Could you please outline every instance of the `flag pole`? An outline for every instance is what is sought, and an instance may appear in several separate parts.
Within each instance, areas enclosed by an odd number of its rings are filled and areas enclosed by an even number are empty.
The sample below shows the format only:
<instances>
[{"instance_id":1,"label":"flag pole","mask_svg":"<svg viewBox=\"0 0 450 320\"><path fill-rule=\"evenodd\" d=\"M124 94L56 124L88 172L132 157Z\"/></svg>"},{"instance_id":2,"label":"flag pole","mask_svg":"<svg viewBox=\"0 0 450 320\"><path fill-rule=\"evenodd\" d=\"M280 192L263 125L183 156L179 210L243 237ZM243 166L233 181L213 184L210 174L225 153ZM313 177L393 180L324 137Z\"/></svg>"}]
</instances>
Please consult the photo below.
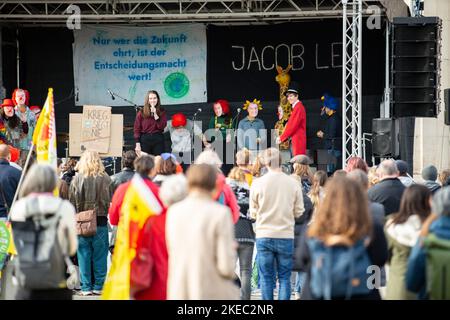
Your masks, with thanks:
<instances>
[{"instance_id":1,"label":"flag pole","mask_svg":"<svg viewBox=\"0 0 450 320\"><path fill-rule=\"evenodd\" d=\"M35 146L33 142L29 151L27 157L24 167L22 169L22 173L16 190L10 209L8 213L8 216L7 221L11 220L10 219L10 215L11 209L13 206L18 196L23 180L24 177L26 173L31 156Z\"/></svg>"}]
</instances>

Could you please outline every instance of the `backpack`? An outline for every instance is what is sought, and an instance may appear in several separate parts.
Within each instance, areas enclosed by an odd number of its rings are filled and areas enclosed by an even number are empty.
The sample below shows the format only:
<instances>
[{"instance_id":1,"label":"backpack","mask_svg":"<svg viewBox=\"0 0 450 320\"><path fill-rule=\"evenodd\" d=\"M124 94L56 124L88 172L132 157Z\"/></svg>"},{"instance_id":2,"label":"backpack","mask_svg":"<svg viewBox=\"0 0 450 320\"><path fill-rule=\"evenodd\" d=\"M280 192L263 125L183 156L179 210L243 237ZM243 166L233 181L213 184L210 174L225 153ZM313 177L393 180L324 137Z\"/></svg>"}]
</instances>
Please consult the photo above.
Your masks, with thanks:
<instances>
[{"instance_id":1,"label":"backpack","mask_svg":"<svg viewBox=\"0 0 450 320\"><path fill-rule=\"evenodd\" d=\"M342 245L330 246L326 246L319 240L311 237L307 242L311 258L311 289L313 296L317 299L324 299L329 300L333 298L342 298L349 299L355 295L365 295L370 293L367 283L368 276L367 269L371 264L364 241L360 240L350 247Z\"/></svg>"},{"instance_id":2,"label":"backpack","mask_svg":"<svg viewBox=\"0 0 450 320\"><path fill-rule=\"evenodd\" d=\"M225 193L222 191L219 196L217 200L215 201L222 205L226 205L225 202Z\"/></svg>"},{"instance_id":3,"label":"backpack","mask_svg":"<svg viewBox=\"0 0 450 320\"><path fill-rule=\"evenodd\" d=\"M65 270L66 272L65 258L60 245L58 237L58 228L61 217L59 213L59 209L63 201L61 201L56 212L29 214L31 208L36 208L37 203L33 206L30 200L26 205L26 221L13 221L12 225L15 245L18 253L17 261L14 272L20 286L25 289L32 290L66 288L66 283Z\"/></svg>"},{"instance_id":4,"label":"backpack","mask_svg":"<svg viewBox=\"0 0 450 320\"><path fill-rule=\"evenodd\" d=\"M430 300L446 300L450 299L450 240L439 238L431 232L424 240L424 245L426 252L426 274L427 292Z\"/></svg>"}]
</instances>

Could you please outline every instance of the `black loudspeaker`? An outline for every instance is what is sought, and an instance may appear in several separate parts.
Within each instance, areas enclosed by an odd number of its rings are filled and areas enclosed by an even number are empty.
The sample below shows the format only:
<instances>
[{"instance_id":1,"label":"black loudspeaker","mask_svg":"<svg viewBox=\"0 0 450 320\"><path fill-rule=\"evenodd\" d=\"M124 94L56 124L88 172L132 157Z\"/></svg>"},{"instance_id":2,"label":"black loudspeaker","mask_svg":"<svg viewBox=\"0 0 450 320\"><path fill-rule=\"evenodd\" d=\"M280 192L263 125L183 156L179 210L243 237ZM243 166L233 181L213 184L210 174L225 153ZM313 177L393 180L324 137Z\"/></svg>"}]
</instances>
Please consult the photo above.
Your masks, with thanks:
<instances>
[{"instance_id":1,"label":"black loudspeaker","mask_svg":"<svg viewBox=\"0 0 450 320\"><path fill-rule=\"evenodd\" d=\"M444 92L444 104L445 108L444 113L444 121L446 125L450 125L450 89L445 89Z\"/></svg>"},{"instance_id":2,"label":"black loudspeaker","mask_svg":"<svg viewBox=\"0 0 450 320\"><path fill-rule=\"evenodd\" d=\"M392 32L391 73L391 113L395 118L404 117L436 117L438 113L439 97L441 21L438 17L398 17L393 20Z\"/></svg>"},{"instance_id":3,"label":"black loudspeaker","mask_svg":"<svg viewBox=\"0 0 450 320\"><path fill-rule=\"evenodd\" d=\"M379 157L395 157L399 156L399 127L398 120L387 118L378 118L372 120L372 152L374 156Z\"/></svg>"}]
</instances>

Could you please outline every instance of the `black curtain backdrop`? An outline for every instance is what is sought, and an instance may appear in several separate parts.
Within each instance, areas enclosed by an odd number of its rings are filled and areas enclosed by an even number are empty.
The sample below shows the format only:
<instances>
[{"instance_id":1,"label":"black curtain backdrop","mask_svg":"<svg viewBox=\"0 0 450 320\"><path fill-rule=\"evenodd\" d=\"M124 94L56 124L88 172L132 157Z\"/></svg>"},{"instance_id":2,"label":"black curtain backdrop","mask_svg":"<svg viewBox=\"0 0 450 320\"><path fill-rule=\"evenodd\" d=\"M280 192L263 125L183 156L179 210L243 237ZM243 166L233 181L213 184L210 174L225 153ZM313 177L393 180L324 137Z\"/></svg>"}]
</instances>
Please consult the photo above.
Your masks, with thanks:
<instances>
[{"instance_id":1,"label":"black curtain backdrop","mask_svg":"<svg viewBox=\"0 0 450 320\"><path fill-rule=\"evenodd\" d=\"M191 118L198 107L203 109L196 119L203 121L203 129L207 128L208 122L213 113L212 102L218 99L228 99L234 113L246 100L261 99L264 108L260 113L260 118L264 120L267 128L272 128L277 119L276 112L278 103L279 87L275 80L277 73L274 66L276 62L285 68L289 59L294 65L294 69L290 72L292 80L299 82L301 91L300 98L306 107L307 123L308 149L321 149L321 143L315 133L324 126L320 119L320 98L325 91L339 98L341 97L342 70L340 66L342 57L342 21L331 19L302 22L255 26L220 26L208 25L207 30L208 51L207 68L208 103L184 104L165 106L169 116L181 111ZM72 45L73 41L73 32L65 28L19 28L20 52L20 85L30 91L31 104L42 106L46 97L48 87L53 87L56 107L57 131L61 134L58 143L58 155L64 157L66 145L62 133L69 133L69 113L81 113L83 108L75 106ZM371 119L379 116L379 105L381 101L384 85L384 41L383 30L369 30L364 27L363 38L363 132L371 132ZM7 95L10 95L16 86L16 64L15 49L16 29L3 26L3 74ZM136 112L131 106L113 107L113 113L124 115L124 137L126 150L134 148L132 128ZM246 116L244 111L239 118Z\"/></svg>"}]
</instances>

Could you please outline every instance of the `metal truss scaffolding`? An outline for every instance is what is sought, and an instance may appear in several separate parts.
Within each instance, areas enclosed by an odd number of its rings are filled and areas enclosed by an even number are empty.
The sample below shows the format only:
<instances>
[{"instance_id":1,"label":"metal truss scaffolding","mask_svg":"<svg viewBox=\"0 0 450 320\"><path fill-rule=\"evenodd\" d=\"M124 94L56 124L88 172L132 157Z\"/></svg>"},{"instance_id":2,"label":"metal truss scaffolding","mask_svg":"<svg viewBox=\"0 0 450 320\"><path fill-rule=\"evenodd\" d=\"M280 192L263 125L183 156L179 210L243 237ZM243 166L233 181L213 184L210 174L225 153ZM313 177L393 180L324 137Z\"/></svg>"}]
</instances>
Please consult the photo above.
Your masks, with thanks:
<instances>
[{"instance_id":1,"label":"metal truss scaffolding","mask_svg":"<svg viewBox=\"0 0 450 320\"><path fill-rule=\"evenodd\" d=\"M343 123L342 130L343 130L342 159L344 168L349 158L355 156L362 157L362 125L361 121L362 93L362 16L362 0L343 0L343 52L342 99L342 119Z\"/></svg>"},{"instance_id":2,"label":"metal truss scaffolding","mask_svg":"<svg viewBox=\"0 0 450 320\"><path fill-rule=\"evenodd\" d=\"M216 23L243 22L250 22L291 21L305 19L311 19L338 18L342 17L343 6L340 0L218 0L159 0L153 1L139 0L34 0L0 0L0 23L15 23L36 25L37 24L65 24L69 16L75 12L81 14L81 23L109 23L134 25L170 22L212 22ZM368 2L375 2L371 0L366 0L364 4L364 14L370 14Z\"/></svg>"}]
</instances>

